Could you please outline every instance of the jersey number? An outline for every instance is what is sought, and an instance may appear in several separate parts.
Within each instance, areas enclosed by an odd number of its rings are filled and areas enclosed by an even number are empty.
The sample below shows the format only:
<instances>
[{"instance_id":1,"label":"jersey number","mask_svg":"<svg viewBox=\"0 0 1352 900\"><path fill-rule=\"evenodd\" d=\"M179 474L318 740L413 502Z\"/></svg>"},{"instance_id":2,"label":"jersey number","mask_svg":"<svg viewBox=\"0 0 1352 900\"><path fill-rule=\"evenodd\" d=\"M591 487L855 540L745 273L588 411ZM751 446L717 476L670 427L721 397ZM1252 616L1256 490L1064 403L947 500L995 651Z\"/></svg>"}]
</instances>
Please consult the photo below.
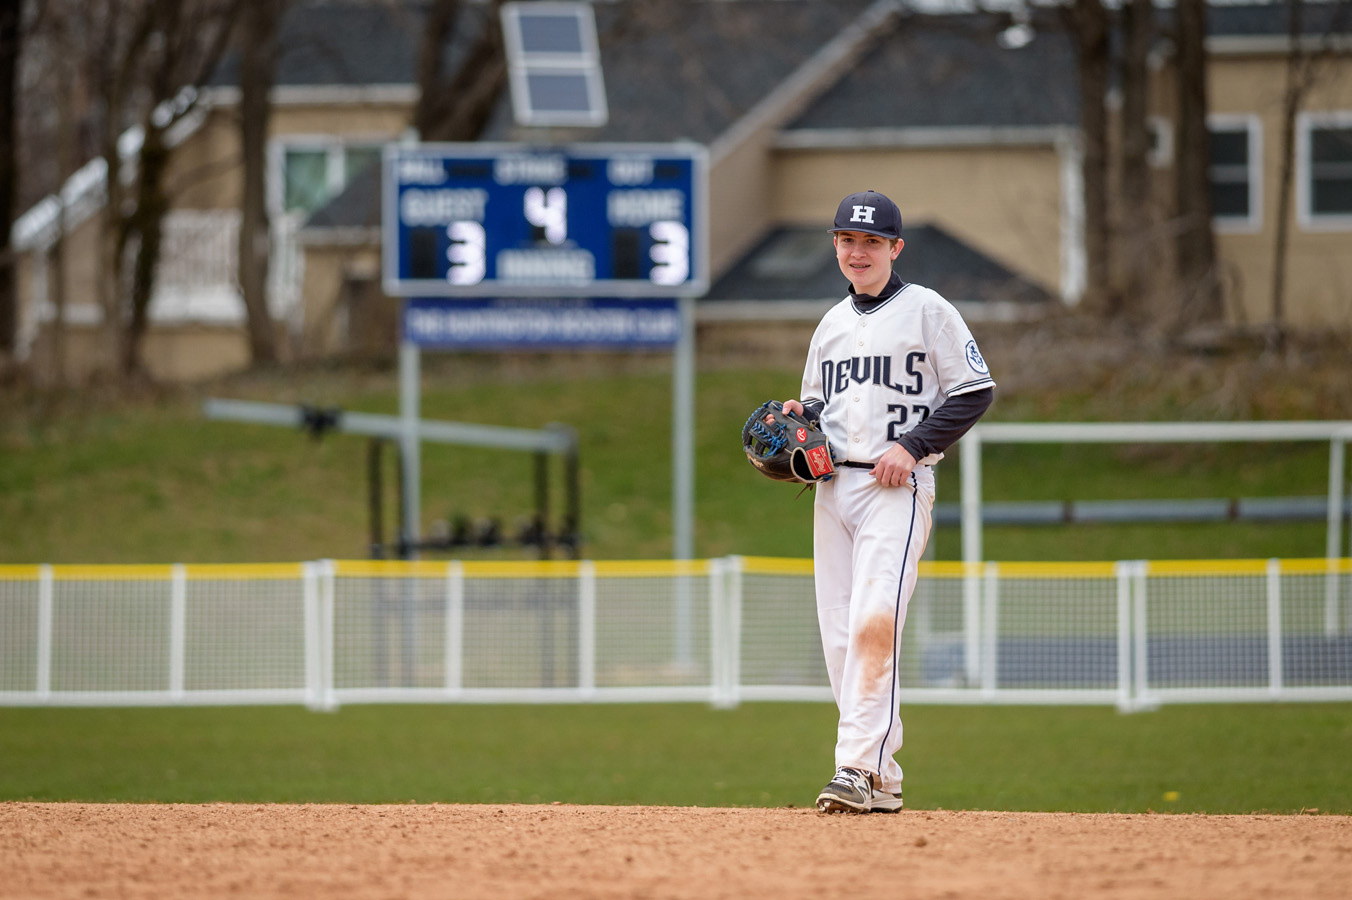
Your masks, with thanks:
<instances>
[{"instance_id":1,"label":"jersey number","mask_svg":"<svg viewBox=\"0 0 1352 900\"><path fill-rule=\"evenodd\" d=\"M889 404L887 408L888 414L897 413L897 417L888 423L888 442L897 442L907 429L905 427L911 415L916 416L916 424L923 422L930 413L929 407L922 405L909 406L902 404Z\"/></svg>"}]
</instances>

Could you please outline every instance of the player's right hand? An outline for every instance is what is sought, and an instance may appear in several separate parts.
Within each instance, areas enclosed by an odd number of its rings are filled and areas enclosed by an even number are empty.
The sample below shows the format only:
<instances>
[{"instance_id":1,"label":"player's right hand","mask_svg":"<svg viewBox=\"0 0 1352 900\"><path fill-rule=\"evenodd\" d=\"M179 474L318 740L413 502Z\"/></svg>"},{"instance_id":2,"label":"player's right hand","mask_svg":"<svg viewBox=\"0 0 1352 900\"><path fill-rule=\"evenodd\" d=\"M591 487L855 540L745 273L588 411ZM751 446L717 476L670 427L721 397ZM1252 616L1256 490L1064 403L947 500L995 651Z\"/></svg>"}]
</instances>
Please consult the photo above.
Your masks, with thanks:
<instances>
[{"instance_id":1,"label":"player's right hand","mask_svg":"<svg viewBox=\"0 0 1352 900\"><path fill-rule=\"evenodd\" d=\"M783 411L788 414L797 415L802 415L804 411L803 405L796 399L791 399L783 402Z\"/></svg>"}]
</instances>

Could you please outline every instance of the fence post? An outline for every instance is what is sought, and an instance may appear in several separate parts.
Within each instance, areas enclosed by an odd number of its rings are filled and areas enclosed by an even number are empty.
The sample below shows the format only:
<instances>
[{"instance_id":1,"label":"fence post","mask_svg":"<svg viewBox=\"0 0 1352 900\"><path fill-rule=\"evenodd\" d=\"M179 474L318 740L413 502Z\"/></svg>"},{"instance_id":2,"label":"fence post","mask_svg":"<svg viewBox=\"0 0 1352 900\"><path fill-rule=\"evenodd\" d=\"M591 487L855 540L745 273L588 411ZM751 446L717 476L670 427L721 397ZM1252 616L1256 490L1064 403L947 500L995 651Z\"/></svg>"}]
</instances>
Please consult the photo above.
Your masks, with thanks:
<instances>
[{"instance_id":1,"label":"fence post","mask_svg":"<svg viewBox=\"0 0 1352 900\"><path fill-rule=\"evenodd\" d=\"M181 564L174 564L171 568L169 667L169 683L168 688L172 699L181 700L185 693L186 613L186 567Z\"/></svg>"},{"instance_id":2,"label":"fence post","mask_svg":"<svg viewBox=\"0 0 1352 900\"><path fill-rule=\"evenodd\" d=\"M1283 639L1282 614L1281 563L1279 559L1272 558L1267 561L1266 571L1269 690L1275 699L1283 692L1284 681L1283 674Z\"/></svg>"},{"instance_id":3,"label":"fence post","mask_svg":"<svg viewBox=\"0 0 1352 900\"><path fill-rule=\"evenodd\" d=\"M1133 573L1134 567L1131 563L1120 561L1114 564L1117 592L1117 707L1120 712L1131 712L1134 708L1132 690L1132 621Z\"/></svg>"},{"instance_id":4,"label":"fence post","mask_svg":"<svg viewBox=\"0 0 1352 900\"><path fill-rule=\"evenodd\" d=\"M1133 708L1137 710L1147 710L1158 707L1158 701L1149 695L1148 649L1149 641L1147 608L1149 563L1143 559L1129 563L1133 571L1133 611L1134 673Z\"/></svg>"},{"instance_id":5,"label":"fence post","mask_svg":"<svg viewBox=\"0 0 1352 900\"><path fill-rule=\"evenodd\" d=\"M579 565L578 590L579 613L578 618L578 687L584 698L594 697L596 689L596 584L595 563L589 560L582 560Z\"/></svg>"},{"instance_id":6,"label":"fence post","mask_svg":"<svg viewBox=\"0 0 1352 900\"><path fill-rule=\"evenodd\" d=\"M732 708L738 705L739 651L739 607L741 599L742 558L735 556L710 560L711 654L711 704L716 708Z\"/></svg>"},{"instance_id":7,"label":"fence post","mask_svg":"<svg viewBox=\"0 0 1352 900\"><path fill-rule=\"evenodd\" d=\"M978 425L972 428L959 443L961 474L960 508L962 560L964 565L963 584L965 651L965 675L968 684L977 684L980 676L980 589L977 571L983 553L982 544L982 426Z\"/></svg>"},{"instance_id":8,"label":"fence post","mask_svg":"<svg viewBox=\"0 0 1352 900\"><path fill-rule=\"evenodd\" d=\"M990 700L995 696L998 686L999 563L989 562L984 565L983 589L983 615L981 631L981 688L983 696Z\"/></svg>"},{"instance_id":9,"label":"fence post","mask_svg":"<svg viewBox=\"0 0 1352 900\"><path fill-rule=\"evenodd\" d=\"M331 711L338 708L335 684L336 630L335 616L336 598L336 564L332 559L320 561L319 594L319 619L321 635L320 648L320 669L321 709Z\"/></svg>"},{"instance_id":10,"label":"fence post","mask_svg":"<svg viewBox=\"0 0 1352 900\"><path fill-rule=\"evenodd\" d=\"M50 699L51 686L54 614L54 578L53 569L50 564L39 565L36 670L36 691L39 700L45 702Z\"/></svg>"},{"instance_id":11,"label":"fence post","mask_svg":"<svg viewBox=\"0 0 1352 900\"><path fill-rule=\"evenodd\" d=\"M448 695L457 695L463 689L464 645L464 574L462 561L450 560L447 564L445 586L446 590L444 624L444 673L445 687Z\"/></svg>"},{"instance_id":12,"label":"fence post","mask_svg":"<svg viewBox=\"0 0 1352 900\"><path fill-rule=\"evenodd\" d=\"M320 618L318 578L319 566L313 562L304 562L301 569L301 584L303 631L303 642L306 707L314 711L323 710L323 695L321 657L322 653L322 633Z\"/></svg>"},{"instance_id":13,"label":"fence post","mask_svg":"<svg viewBox=\"0 0 1352 900\"><path fill-rule=\"evenodd\" d=\"M1341 530L1344 519L1344 481L1346 440L1335 436L1330 442L1329 487L1327 519L1326 556L1330 563L1330 570L1325 579L1324 633L1326 637L1334 637L1338 634L1339 622L1339 607L1338 576L1332 569L1332 561L1340 556L1342 549ZM1350 535L1348 555L1352 557L1352 535Z\"/></svg>"}]
</instances>

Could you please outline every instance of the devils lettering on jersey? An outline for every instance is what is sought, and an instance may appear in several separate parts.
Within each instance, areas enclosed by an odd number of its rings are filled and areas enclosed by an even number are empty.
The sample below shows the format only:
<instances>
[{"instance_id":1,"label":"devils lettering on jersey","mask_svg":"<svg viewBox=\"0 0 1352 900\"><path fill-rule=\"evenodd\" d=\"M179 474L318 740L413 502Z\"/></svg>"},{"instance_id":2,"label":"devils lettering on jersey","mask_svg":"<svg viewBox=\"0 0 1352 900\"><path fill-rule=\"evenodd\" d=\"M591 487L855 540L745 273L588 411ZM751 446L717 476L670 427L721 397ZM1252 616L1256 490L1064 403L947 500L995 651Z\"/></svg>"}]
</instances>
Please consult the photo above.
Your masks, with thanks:
<instances>
[{"instance_id":1,"label":"devils lettering on jersey","mask_svg":"<svg viewBox=\"0 0 1352 900\"><path fill-rule=\"evenodd\" d=\"M917 368L927 360L925 352L912 352L906 355L904 366L897 367L903 369L907 377L893 381L893 358L889 356L876 356L856 357L840 360L824 360L821 364L822 385L825 395L824 400L829 401L833 395L847 390L851 382L858 384L870 383L877 386L890 388L902 394L913 395L920 394L924 389L924 375Z\"/></svg>"}]
</instances>

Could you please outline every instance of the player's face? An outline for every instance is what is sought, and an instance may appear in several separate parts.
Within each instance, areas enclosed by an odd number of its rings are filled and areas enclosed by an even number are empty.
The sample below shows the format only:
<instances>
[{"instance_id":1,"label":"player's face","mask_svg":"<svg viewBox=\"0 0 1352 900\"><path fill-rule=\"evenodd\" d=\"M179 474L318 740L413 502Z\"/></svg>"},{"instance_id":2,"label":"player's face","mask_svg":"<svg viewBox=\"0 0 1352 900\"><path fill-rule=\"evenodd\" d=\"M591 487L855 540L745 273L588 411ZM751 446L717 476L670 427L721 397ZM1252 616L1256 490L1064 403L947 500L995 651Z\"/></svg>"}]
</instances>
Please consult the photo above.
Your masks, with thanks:
<instances>
[{"instance_id":1,"label":"player's face","mask_svg":"<svg viewBox=\"0 0 1352 900\"><path fill-rule=\"evenodd\" d=\"M835 233L836 256L841 271L853 286L857 293L877 294L884 288L891 274L891 265L902 249L903 243L900 239L892 240L863 232L844 231Z\"/></svg>"}]
</instances>

